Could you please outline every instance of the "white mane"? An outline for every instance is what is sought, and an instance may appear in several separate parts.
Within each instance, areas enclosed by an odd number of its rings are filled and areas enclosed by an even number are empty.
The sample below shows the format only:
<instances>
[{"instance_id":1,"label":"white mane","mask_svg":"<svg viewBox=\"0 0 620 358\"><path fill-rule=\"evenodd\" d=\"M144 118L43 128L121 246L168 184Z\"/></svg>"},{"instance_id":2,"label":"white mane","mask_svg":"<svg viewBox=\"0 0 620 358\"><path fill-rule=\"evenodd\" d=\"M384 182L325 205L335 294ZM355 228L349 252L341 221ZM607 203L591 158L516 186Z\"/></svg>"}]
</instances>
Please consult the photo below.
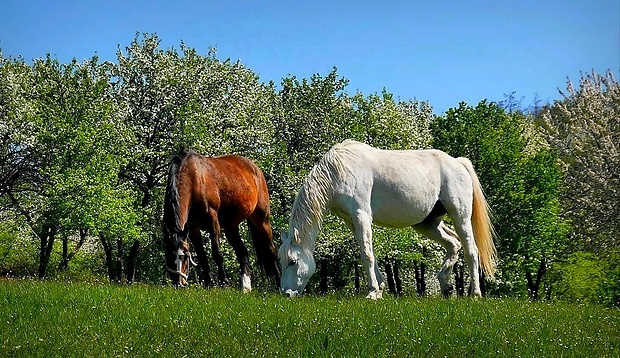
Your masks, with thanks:
<instances>
[{"instance_id":1,"label":"white mane","mask_svg":"<svg viewBox=\"0 0 620 358\"><path fill-rule=\"evenodd\" d=\"M288 242L282 243L288 245L294 242L311 253L314 251L315 244L315 240L319 233L323 217L327 209L332 196L332 186L338 179L343 177L347 169L342 160L344 155L351 154L346 145L356 142L348 140L332 147L312 169L303 184L294 202L289 222ZM294 234L297 229L297 235Z\"/></svg>"}]
</instances>

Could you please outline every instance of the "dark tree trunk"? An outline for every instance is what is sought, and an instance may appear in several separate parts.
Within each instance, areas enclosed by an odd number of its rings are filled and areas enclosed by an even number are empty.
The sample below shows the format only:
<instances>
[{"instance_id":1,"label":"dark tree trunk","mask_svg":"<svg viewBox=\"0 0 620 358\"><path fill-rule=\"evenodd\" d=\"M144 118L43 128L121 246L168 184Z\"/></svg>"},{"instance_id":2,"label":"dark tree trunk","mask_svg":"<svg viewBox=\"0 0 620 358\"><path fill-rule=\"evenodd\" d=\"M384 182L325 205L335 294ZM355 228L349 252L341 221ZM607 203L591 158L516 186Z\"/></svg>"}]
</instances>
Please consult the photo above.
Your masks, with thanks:
<instances>
[{"instance_id":1,"label":"dark tree trunk","mask_svg":"<svg viewBox=\"0 0 620 358\"><path fill-rule=\"evenodd\" d=\"M61 262L58 267L59 271L65 270L68 266L68 262L77 254L86 240L88 233L88 229L80 229L79 232L80 238L78 243L77 243L76 247L72 252L68 253L68 239L63 237L63 257Z\"/></svg>"},{"instance_id":2,"label":"dark tree trunk","mask_svg":"<svg viewBox=\"0 0 620 358\"><path fill-rule=\"evenodd\" d=\"M360 279L360 271L359 266L356 262L354 265L355 280L354 278L354 288L356 293L357 293L361 292Z\"/></svg>"},{"instance_id":3,"label":"dark tree trunk","mask_svg":"<svg viewBox=\"0 0 620 358\"><path fill-rule=\"evenodd\" d=\"M155 179L152 171L148 173L144 173L146 174L146 182L142 191L143 191L143 197L141 202L141 206L142 208L146 208L151 202L152 196L152 191L155 186Z\"/></svg>"},{"instance_id":4,"label":"dark tree trunk","mask_svg":"<svg viewBox=\"0 0 620 358\"><path fill-rule=\"evenodd\" d=\"M132 284L135 280L136 269L137 259L140 249L140 242L137 240L135 240L129 252L127 260L127 269L126 280L128 284Z\"/></svg>"},{"instance_id":5,"label":"dark tree trunk","mask_svg":"<svg viewBox=\"0 0 620 358\"><path fill-rule=\"evenodd\" d=\"M113 251L111 243L107 240L103 234L100 234L99 237L105 252L106 266L107 266L109 279L111 283L117 282L118 280L114 263L113 255Z\"/></svg>"},{"instance_id":6,"label":"dark tree trunk","mask_svg":"<svg viewBox=\"0 0 620 358\"><path fill-rule=\"evenodd\" d=\"M529 295L532 300L537 300L539 296L539 291L540 285L542 278L546 272L546 259L542 259L540 263L535 278L533 277L531 272L526 271L526 277L528 288ZM528 259L526 256L526 260Z\"/></svg>"},{"instance_id":7,"label":"dark tree trunk","mask_svg":"<svg viewBox=\"0 0 620 358\"><path fill-rule=\"evenodd\" d=\"M327 259L324 258L320 260L320 278L319 293L322 294L326 294L328 286L328 275L327 271L328 263Z\"/></svg>"},{"instance_id":8,"label":"dark tree trunk","mask_svg":"<svg viewBox=\"0 0 620 358\"><path fill-rule=\"evenodd\" d=\"M402 287L402 281L400 277L400 273L398 261L395 261L394 264L394 276L396 288L396 294L398 295L402 295L403 292Z\"/></svg>"},{"instance_id":9,"label":"dark tree trunk","mask_svg":"<svg viewBox=\"0 0 620 358\"><path fill-rule=\"evenodd\" d=\"M426 248L424 245L422 248L422 256L423 258L418 261L414 261L414 269L416 285L416 291L419 297L424 297L426 293L426 281L425 283L426 266L423 259L426 255Z\"/></svg>"},{"instance_id":10,"label":"dark tree trunk","mask_svg":"<svg viewBox=\"0 0 620 358\"><path fill-rule=\"evenodd\" d=\"M123 244L121 239L117 239L117 247L116 268L116 274L117 282L120 283L123 281Z\"/></svg>"},{"instance_id":11,"label":"dark tree trunk","mask_svg":"<svg viewBox=\"0 0 620 358\"><path fill-rule=\"evenodd\" d=\"M67 268L68 264L68 238L69 237L65 236L62 239L62 257L61 262L58 266L59 270L63 270Z\"/></svg>"},{"instance_id":12,"label":"dark tree trunk","mask_svg":"<svg viewBox=\"0 0 620 358\"><path fill-rule=\"evenodd\" d=\"M457 296L462 297L465 295L464 269L464 265L461 261L460 259L459 259L454 266L455 281L455 285Z\"/></svg>"},{"instance_id":13,"label":"dark tree trunk","mask_svg":"<svg viewBox=\"0 0 620 358\"><path fill-rule=\"evenodd\" d=\"M423 263L419 263L415 260L413 263L415 276L416 292L419 297L423 297L425 294L425 284L423 276L423 268L422 270Z\"/></svg>"},{"instance_id":14,"label":"dark tree trunk","mask_svg":"<svg viewBox=\"0 0 620 358\"><path fill-rule=\"evenodd\" d=\"M346 269L347 265L344 265L344 258L341 258L336 261L333 266L334 267L333 280L334 289L337 291L342 289L346 286L348 281L345 275L350 271Z\"/></svg>"},{"instance_id":15,"label":"dark tree trunk","mask_svg":"<svg viewBox=\"0 0 620 358\"><path fill-rule=\"evenodd\" d=\"M47 272L47 268L53 247L54 241L55 241L56 229L55 227L44 227L42 231L39 236L40 240L40 249L39 266L38 273L39 279L45 278Z\"/></svg>"},{"instance_id":16,"label":"dark tree trunk","mask_svg":"<svg viewBox=\"0 0 620 358\"><path fill-rule=\"evenodd\" d=\"M385 260L385 268L387 279L388 289L390 293L395 294L396 294L394 276L391 263L390 262L388 257L386 255Z\"/></svg>"}]
</instances>

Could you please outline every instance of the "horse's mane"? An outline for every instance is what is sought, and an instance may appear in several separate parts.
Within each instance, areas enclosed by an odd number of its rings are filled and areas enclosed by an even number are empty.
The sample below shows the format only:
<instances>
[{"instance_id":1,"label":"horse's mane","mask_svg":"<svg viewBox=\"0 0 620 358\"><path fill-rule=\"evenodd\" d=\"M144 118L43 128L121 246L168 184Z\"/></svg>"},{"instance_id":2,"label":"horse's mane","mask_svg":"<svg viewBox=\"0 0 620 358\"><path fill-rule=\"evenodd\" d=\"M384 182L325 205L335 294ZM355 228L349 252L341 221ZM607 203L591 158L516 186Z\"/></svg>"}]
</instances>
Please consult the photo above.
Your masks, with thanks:
<instances>
[{"instance_id":1,"label":"horse's mane","mask_svg":"<svg viewBox=\"0 0 620 358\"><path fill-rule=\"evenodd\" d=\"M165 195L164 206L163 220L164 240L171 240L176 250L180 246L180 233L183 231L178 222L179 212L179 208L178 187L177 183L179 170L184 159L194 151L181 147L179 151L172 156L171 161Z\"/></svg>"},{"instance_id":2,"label":"horse's mane","mask_svg":"<svg viewBox=\"0 0 620 358\"><path fill-rule=\"evenodd\" d=\"M289 244L293 241L305 250L312 252L315 246L315 240L320 231L323 217L332 198L332 192L333 184L338 179L343 177L347 169L343 161L343 156L350 153L350 150L345 146L353 141L346 141L342 143L334 145L310 171L294 201L289 222L289 241L282 244ZM298 230L298 235L295 235L294 229Z\"/></svg>"}]
</instances>

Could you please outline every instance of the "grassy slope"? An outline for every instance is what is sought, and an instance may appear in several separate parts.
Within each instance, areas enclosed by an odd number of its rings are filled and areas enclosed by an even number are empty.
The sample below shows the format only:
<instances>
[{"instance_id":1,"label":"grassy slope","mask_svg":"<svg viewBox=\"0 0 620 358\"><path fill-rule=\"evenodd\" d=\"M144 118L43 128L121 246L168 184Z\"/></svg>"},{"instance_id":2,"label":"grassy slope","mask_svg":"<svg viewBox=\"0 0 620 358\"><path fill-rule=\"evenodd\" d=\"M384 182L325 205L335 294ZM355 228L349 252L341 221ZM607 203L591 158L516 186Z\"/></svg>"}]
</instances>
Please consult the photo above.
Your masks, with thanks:
<instances>
[{"instance_id":1,"label":"grassy slope","mask_svg":"<svg viewBox=\"0 0 620 358\"><path fill-rule=\"evenodd\" d=\"M308 297L292 300L268 293L253 293L245 296L235 289L204 290L200 289L176 290L169 288L137 286L121 287L101 285L18 282L0 282L0 356L200 356L371 356L375 357L442 356L576 356L611 357L620 356L620 311L597 306L562 303L549 304L503 299L452 299L389 298L376 302L361 298Z\"/></svg>"}]
</instances>

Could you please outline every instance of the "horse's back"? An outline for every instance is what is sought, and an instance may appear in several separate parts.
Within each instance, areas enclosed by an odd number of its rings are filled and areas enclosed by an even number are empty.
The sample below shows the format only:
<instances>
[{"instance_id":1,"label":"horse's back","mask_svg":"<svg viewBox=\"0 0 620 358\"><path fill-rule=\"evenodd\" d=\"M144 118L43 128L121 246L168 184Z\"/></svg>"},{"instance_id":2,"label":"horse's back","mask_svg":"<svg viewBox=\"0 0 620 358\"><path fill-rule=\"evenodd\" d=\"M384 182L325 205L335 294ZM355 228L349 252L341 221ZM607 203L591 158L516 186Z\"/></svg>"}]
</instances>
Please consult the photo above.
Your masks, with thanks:
<instances>
[{"instance_id":1,"label":"horse's back","mask_svg":"<svg viewBox=\"0 0 620 358\"><path fill-rule=\"evenodd\" d=\"M185 164L194 177L192 181L194 201L219 211L220 219L239 221L253 213L258 208L267 212L269 204L268 192L264 176L256 164L247 158L237 155L228 155L213 157L207 157L195 153Z\"/></svg>"}]
</instances>

